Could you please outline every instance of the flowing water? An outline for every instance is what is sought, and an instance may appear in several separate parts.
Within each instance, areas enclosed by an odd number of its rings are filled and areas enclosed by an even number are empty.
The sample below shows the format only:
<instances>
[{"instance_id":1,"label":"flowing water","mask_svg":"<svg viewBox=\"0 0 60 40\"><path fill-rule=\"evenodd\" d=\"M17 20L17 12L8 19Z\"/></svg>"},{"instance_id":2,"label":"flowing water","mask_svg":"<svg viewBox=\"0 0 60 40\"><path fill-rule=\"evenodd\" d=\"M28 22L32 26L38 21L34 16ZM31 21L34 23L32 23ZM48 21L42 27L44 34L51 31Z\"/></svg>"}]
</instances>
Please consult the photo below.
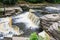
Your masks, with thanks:
<instances>
[{"instance_id":1,"label":"flowing water","mask_svg":"<svg viewBox=\"0 0 60 40\"><path fill-rule=\"evenodd\" d=\"M24 31L24 34L22 35L26 36L29 35L33 32L37 32L39 28L39 26L32 24L32 22L28 17L29 12L25 12L19 15L11 17L13 18L13 25L17 25L20 29L20 30Z\"/></svg>"},{"instance_id":2,"label":"flowing water","mask_svg":"<svg viewBox=\"0 0 60 40\"><path fill-rule=\"evenodd\" d=\"M37 33L43 30L39 27L41 26L39 26L32 24L32 22L28 17L29 12L22 12L24 13L13 16L12 17L13 21L12 19L13 25L17 25L20 29L21 30L25 33L20 36L28 36L33 32L37 32ZM47 12L55 13L57 10L57 13L60 13L60 8L59 10L60 6L59 5L56 9L56 7L53 7L49 6L51 7L46 7L44 11L49 11ZM34 14L39 17L44 16L42 15L47 15L40 12L41 11L36 11ZM40 10L40 9L39 8L39 10Z\"/></svg>"},{"instance_id":3,"label":"flowing water","mask_svg":"<svg viewBox=\"0 0 60 40\"><path fill-rule=\"evenodd\" d=\"M43 29L38 28L41 26L34 25L30 22L32 22L28 17L29 12L25 12L23 13L12 17L13 19L13 25L17 25L20 29L21 30L25 33L21 36L28 36L33 32L43 31L41 30ZM45 7L46 11L54 13L52 12L55 12L57 9L58 14L60 11L60 9L53 7L46 7L46 9ZM39 17L44 16L42 15L47 15L40 12L41 11L36 11L34 14Z\"/></svg>"}]
</instances>

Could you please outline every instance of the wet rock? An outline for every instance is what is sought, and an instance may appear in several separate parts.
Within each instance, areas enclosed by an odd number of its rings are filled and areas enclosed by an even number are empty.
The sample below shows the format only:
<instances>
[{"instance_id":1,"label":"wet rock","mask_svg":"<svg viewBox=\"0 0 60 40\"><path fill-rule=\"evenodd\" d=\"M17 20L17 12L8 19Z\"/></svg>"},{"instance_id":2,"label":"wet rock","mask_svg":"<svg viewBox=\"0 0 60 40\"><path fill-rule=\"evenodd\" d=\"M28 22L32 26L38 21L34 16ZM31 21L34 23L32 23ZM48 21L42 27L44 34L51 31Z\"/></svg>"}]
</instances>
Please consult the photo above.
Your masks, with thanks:
<instances>
[{"instance_id":1,"label":"wet rock","mask_svg":"<svg viewBox=\"0 0 60 40\"><path fill-rule=\"evenodd\" d=\"M29 40L29 38L27 37L12 37L12 40Z\"/></svg>"},{"instance_id":2,"label":"wet rock","mask_svg":"<svg viewBox=\"0 0 60 40\"><path fill-rule=\"evenodd\" d=\"M43 40L50 40L50 36L44 31L41 32L37 35L39 35L39 39L40 38Z\"/></svg>"},{"instance_id":3,"label":"wet rock","mask_svg":"<svg viewBox=\"0 0 60 40\"><path fill-rule=\"evenodd\" d=\"M56 40L60 40L60 35L59 37L60 33L59 28L59 23L56 22L54 23L49 27L51 28L48 28L48 30L51 34L52 35L53 35Z\"/></svg>"},{"instance_id":4,"label":"wet rock","mask_svg":"<svg viewBox=\"0 0 60 40\"><path fill-rule=\"evenodd\" d=\"M40 17L45 14L42 13L43 11L39 9L30 9L29 12L34 14L39 17Z\"/></svg>"},{"instance_id":5,"label":"wet rock","mask_svg":"<svg viewBox=\"0 0 60 40\"><path fill-rule=\"evenodd\" d=\"M48 29L53 23L59 21L60 19L60 15L58 14L48 14L46 15L45 15L41 17L40 16L41 21L41 25L44 29Z\"/></svg>"},{"instance_id":6,"label":"wet rock","mask_svg":"<svg viewBox=\"0 0 60 40\"><path fill-rule=\"evenodd\" d=\"M59 21L60 19L60 14L48 14L41 17L41 19L43 19L47 21Z\"/></svg>"},{"instance_id":7,"label":"wet rock","mask_svg":"<svg viewBox=\"0 0 60 40\"><path fill-rule=\"evenodd\" d=\"M59 37L60 33L60 14L47 14L47 15L40 17L41 21L41 25L43 29L50 33L56 40L60 40L60 35Z\"/></svg>"},{"instance_id":8,"label":"wet rock","mask_svg":"<svg viewBox=\"0 0 60 40\"><path fill-rule=\"evenodd\" d=\"M4 9L4 8L0 8L2 10L0 12L2 13L1 16L5 16L10 16L14 14L18 14L22 12L23 12L22 8L18 7L5 7L5 10ZM4 10L5 12L4 15L3 14Z\"/></svg>"},{"instance_id":9,"label":"wet rock","mask_svg":"<svg viewBox=\"0 0 60 40\"><path fill-rule=\"evenodd\" d=\"M12 38L9 38L5 37L4 40L12 40Z\"/></svg>"}]
</instances>

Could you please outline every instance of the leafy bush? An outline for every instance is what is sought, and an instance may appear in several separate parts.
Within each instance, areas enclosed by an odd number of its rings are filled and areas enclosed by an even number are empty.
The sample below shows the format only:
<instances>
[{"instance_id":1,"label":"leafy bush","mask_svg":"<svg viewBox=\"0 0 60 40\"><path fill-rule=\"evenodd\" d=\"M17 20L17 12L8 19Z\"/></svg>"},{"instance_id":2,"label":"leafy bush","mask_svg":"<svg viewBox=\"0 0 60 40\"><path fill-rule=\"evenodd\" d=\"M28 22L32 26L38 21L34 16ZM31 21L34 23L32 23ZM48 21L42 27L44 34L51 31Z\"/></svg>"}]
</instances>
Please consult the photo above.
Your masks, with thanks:
<instances>
[{"instance_id":1,"label":"leafy bush","mask_svg":"<svg viewBox=\"0 0 60 40\"><path fill-rule=\"evenodd\" d=\"M31 34L30 39L31 40L38 40L38 36L35 32Z\"/></svg>"},{"instance_id":2,"label":"leafy bush","mask_svg":"<svg viewBox=\"0 0 60 40\"><path fill-rule=\"evenodd\" d=\"M32 33L30 36L30 40L50 40L50 36L46 33L43 31L43 33L42 31L40 35L38 34L37 36L36 32Z\"/></svg>"}]
</instances>

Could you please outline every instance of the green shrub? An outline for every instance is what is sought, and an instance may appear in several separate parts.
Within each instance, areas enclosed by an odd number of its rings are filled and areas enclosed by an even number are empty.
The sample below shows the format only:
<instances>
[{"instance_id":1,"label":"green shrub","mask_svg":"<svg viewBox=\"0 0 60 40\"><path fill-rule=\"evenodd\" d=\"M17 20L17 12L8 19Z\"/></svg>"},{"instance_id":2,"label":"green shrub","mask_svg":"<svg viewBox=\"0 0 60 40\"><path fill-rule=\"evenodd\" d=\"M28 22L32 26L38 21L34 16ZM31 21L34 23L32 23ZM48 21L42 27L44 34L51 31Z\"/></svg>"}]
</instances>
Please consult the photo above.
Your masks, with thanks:
<instances>
[{"instance_id":1,"label":"green shrub","mask_svg":"<svg viewBox=\"0 0 60 40\"><path fill-rule=\"evenodd\" d=\"M38 36L35 32L31 34L30 39L31 40L38 40Z\"/></svg>"}]
</instances>

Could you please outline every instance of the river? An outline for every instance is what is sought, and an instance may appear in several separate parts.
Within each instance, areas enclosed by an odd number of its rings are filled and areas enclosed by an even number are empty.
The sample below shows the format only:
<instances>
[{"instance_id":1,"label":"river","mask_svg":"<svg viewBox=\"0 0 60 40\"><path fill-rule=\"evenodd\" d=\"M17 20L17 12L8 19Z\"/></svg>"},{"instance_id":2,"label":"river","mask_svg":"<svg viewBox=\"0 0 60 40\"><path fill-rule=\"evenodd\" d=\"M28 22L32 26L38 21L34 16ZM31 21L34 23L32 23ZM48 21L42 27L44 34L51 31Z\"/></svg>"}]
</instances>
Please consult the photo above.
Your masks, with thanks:
<instances>
[{"instance_id":1,"label":"river","mask_svg":"<svg viewBox=\"0 0 60 40\"><path fill-rule=\"evenodd\" d=\"M23 12L23 13L15 16L12 16L12 19L13 19L13 25L17 25L20 28L20 30L22 30L24 33L23 36L29 36L32 32L39 32L39 31L42 31L42 29L39 28L40 26L32 25L30 20L29 20L28 15L29 14L29 11L26 12ZM45 7L45 9L43 11L45 10L46 11L51 13L60 13L60 7L52 7L52 6L47 6L47 7ZM34 13L36 16L40 17L44 15L47 15L40 12L40 11L37 11ZM34 10L38 10L38 9L34 9ZM40 10L40 9L39 9Z\"/></svg>"},{"instance_id":2,"label":"river","mask_svg":"<svg viewBox=\"0 0 60 40\"><path fill-rule=\"evenodd\" d=\"M39 26L38 26L34 24L32 24L32 22L28 17L29 12L25 12L19 15L18 15L12 17L13 19L13 25L17 25L20 29L21 30L24 32L23 36L27 36L31 34L33 32L38 32L39 30ZM39 16L40 16L40 15L39 14Z\"/></svg>"}]
</instances>

